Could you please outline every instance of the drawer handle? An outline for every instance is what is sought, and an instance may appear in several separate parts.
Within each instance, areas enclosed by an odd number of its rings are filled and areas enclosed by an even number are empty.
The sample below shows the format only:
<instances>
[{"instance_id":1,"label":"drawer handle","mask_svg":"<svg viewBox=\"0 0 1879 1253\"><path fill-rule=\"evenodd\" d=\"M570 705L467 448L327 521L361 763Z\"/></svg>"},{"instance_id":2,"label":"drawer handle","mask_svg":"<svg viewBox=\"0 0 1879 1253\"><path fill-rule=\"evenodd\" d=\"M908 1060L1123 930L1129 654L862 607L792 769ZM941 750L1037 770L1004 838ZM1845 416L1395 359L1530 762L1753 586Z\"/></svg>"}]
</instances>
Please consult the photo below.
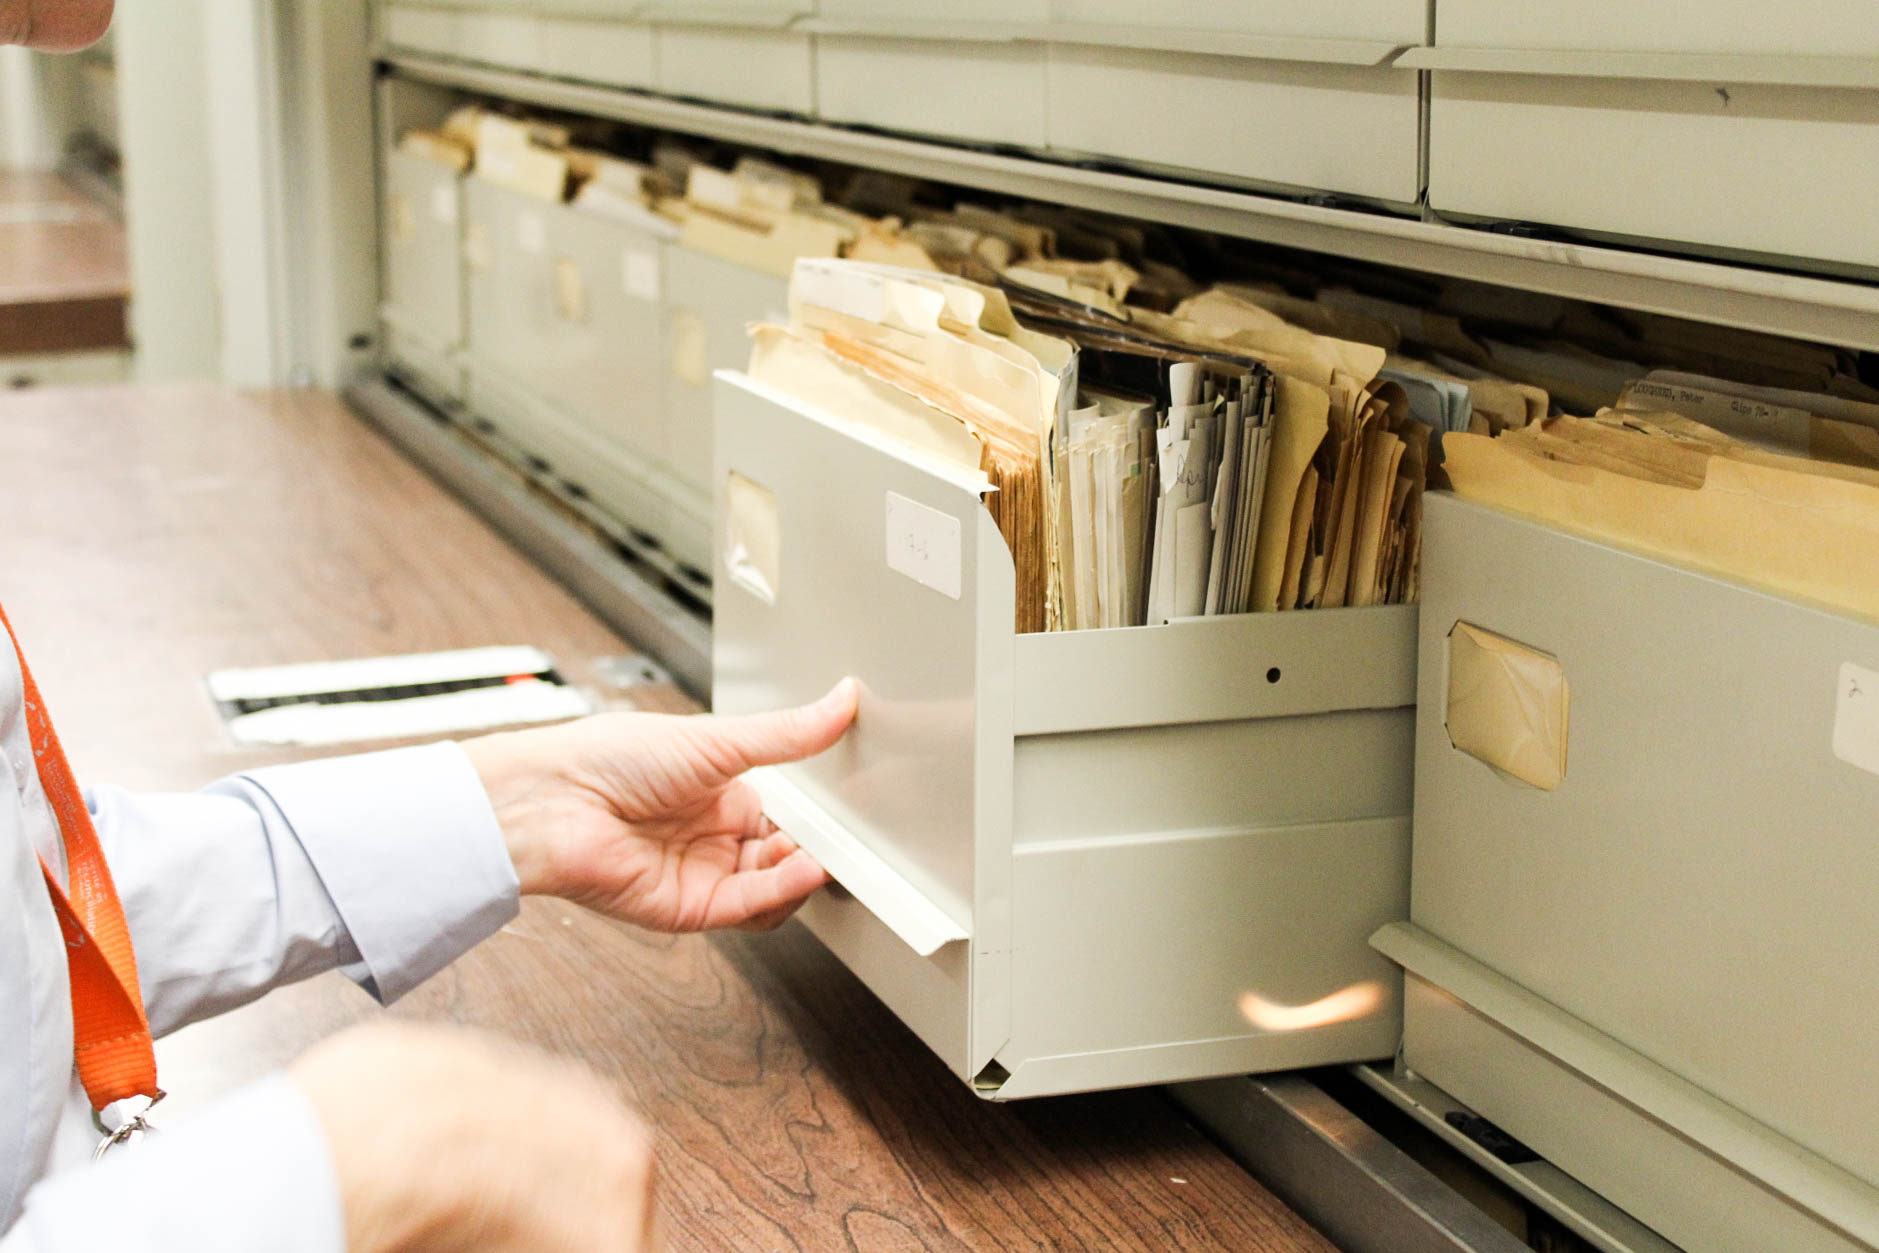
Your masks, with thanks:
<instances>
[{"instance_id":1,"label":"drawer handle","mask_svg":"<svg viewBox=\"0 0 1879 1253\"><path fill-rule=\"evenodd\" d=\"M744 776L761 796L767 817L819 862L828 873L918 955L929 958L944 945L968 939L970 932L847 830L775 767L758 767Z\"/></svg>"},{"instance_id":2,"label":"drawer handle","mask_svg":"<svg viewBox=\"0 0 1879 1253\"><path fill-rule=\"evenodd\" d=\"M1412 47L1394 62L1399 67L1423 70L1618 79L1646 79L1722 83L1762 83L1776 85L1879 90L1879 57L1737 54L1683 54L1568 50L1437 47Z\"/></svg>"}]
</instances>

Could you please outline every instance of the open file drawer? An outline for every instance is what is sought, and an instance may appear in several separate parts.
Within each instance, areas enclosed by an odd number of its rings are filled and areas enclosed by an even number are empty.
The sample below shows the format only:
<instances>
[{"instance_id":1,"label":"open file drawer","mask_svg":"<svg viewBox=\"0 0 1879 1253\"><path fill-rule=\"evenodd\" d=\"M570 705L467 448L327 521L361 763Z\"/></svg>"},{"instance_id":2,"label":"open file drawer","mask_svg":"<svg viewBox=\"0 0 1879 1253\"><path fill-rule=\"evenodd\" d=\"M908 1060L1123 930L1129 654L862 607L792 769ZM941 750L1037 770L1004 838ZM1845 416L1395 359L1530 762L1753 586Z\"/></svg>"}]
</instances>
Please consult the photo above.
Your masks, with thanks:
<instances>
[{"instance_id":1,"label":"open file drawer","mask_svg":"<svg viewBox=\"0 0 1879 1253\"><path fill-rule=\"evenodd\" d=\"M463 177L457 170L415 154L394 149L386 154L384 224L384 299L380 309L389 355L425 389L444 401L461 400L463 374L455 359L465 334L459 229Z\"/></svg>"},{"instance_id":2,"label":"open file drawer","mask_svg":"<svg viewBox=\"0 0 1879 1253\"><path fill-rule=\"evenodd\" d=\"M1871 907L1879 872L1879 718L1863 721L1849 685L1879 671L1879 627L1573 535L1439 492L1426 499L1411 924L1389 927L1376 941L1412 974L1405 1028L1406 1064L1681 1246L1732 1253L1879 1248L1879 1092L1870 1081L1879 1039L1879 912ZM1449 634L1459 620L1554 658L1569 692L1566 771L1552 791L1514 781L1454 747Z\"/></svg>"},{"instance_id":3,"label":"open file drawer","mask_svg":"<svg viewBox=\"0 0 1879 1253\"><path fill-rule=\"evenodd\" d=\"M1010 553L974 489L736 373L718 374L714 709L735 714L811 700L848 673L862 681L861 716L841 745L811 762L752 772L770 816L820 859L841 886L811 900L801 917L959 1076L999 1099L1382 1057L1397 1045L1399 988L1392 967L1366 946L1370 929L1405 912L1415 615L1414 606L1190 620L1164 627L1015 636Z\"/></svg>"}]
</instances>

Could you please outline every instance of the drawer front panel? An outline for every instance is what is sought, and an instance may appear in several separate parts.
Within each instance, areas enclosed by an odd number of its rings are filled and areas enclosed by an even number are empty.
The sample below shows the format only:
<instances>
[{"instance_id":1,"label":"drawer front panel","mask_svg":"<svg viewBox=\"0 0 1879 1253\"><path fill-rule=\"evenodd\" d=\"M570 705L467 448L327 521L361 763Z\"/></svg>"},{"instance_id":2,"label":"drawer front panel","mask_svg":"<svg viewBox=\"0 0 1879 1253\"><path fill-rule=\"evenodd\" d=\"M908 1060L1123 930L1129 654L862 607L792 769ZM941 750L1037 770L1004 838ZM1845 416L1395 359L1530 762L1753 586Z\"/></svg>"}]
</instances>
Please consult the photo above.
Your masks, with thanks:
<instances>
[{"instance_id":1,"label":"drawer front panel","mask_svg":"<svg viewBox=\"0 0 1879 1253\"><path fill-rule=\"evenodd\" d=\"M1632 52L1703 52L1751 55L1786 54L1846 56L1879 54L1879 26L1870 0L1813 0L1803 5L1772 6L1745 0L1581 0L1569 5L1510 4L1500 0L1444 0L1435 6L1437 43L1443 45L1505 49L1545 49Z\"/></svg>"},{"instance_id":2,"label":"drawer front panel","mask_svg":"<svg viewBox=\"0 0 1879 1253\"><path fill-rule=\"evenodd\" d=\"M542 19L540 37L544 69L558 76L610 86L646 88L655 85L653 32L649 26L615 22Z\"/></svg>"},{"instance_id":3,"label":"drawer front panel","mask_svg":"<svg viewBox=\"0 0 1879 1253\"><path fill-rule=\"evenodd\" d=\"M664 360L667 427L671 467L683 482L708 496L712 490L713 438L711 374L718 369L741 369L751 353L746 328L753 320L783 321L787 314L787 280L674 244L665 247L666 282Z\"/></svg>"},{"instance_id":4,"label":"drawer front panel","mask_svg":"<svg viewBox=\"0 0 1879 1253\"><path fill-rule=\"evenodd\" d=\"M1137 0L1050 0L1055 21L1283 36L1293 38L1392 41L1418 45L1426 40L1427 0L1240 0L1226 5L1215 0L1167 0L1148 6Z\"/></svg>"},{"instance_id":5,"label":"drawer front panel","mask_svg":"<svg viewBox=\"0 0 1879 1253\"><path fill-rule=\"evenodd\" d=\"M1045 56L1042 44L847 37L826 34L818 38L816 53L818 115L831 121L858 123L882 129L940 136L950 139L1040 148L1045 144Z\"/></svg>"},{"instance_id":6,"label":"drawer front panel","mask_svg":"<svg viewBox=\"0 0 1879 1253\"><path fill-rule=\"evenodd\" d=\"M655 38L657 84L662 92L711 102L803 115L814 113L811 42L809 36L774 30L675 26L658 26Z\"/></svg>"},{"instance_id":7,"label":"drawer front panel","mask_svg":"<svg viewBox=\"0 0 1879 1253\"><path fill-rule=\"evenodd\" d=\"M1879 809L1879 777L1835 758L1833 739L1840 666L1849 661L1879 671L1879 629L1550 530L1436 493L1426 512L1412 915L1417 924L1496 972L1871 1184L1879 1184L1879 1091L1845 1077L1869 1072L1879 1041L1870 992L1879 987L1879 917L1870 900L1879 865L1871 818ZM1549 793L1512 781L1451 747L1445 727L1447 632L1460 620L1557 657L1571 694L1565 779Z\"/></svg>"},{"instance_id":8,"label":"drawer front panel","mask_svg":"<svg viewBox=\"0 0 1879 1253\"><path fill-rule=\"evenodd\" d=\"M1009 900L1013 576L1009 553L976 492L863 440L740 376L726 375L717 386L717 563L714 575L714 710L732 713L778 708L816 699L847 674L860 679L863 695L857 725L835 750L780 771L860 844L951 917L975 928L983 903ZM921 549L925 582L907 574L909 544Z\"/></svg>"},{"instance_id":9,"label":"drawer front panel","mask_svg":"<svg viewBox=\"0 0 1879 1253\"><path fill-rule=\"evenodd\" d=\"M424 53L446 56L457 56L460 45L460 14L444 9L405 5L382 6L379 12L380 30L385 43L393 47Z\"/></svg>"},{"instance_id":10,"label":"drawer front panel","mask_svg":"<svg viewBox=\"0 0 1879 1253\"><path fill-rule=\"evenodd\" d=\"M1066 155L1102 155L1155 168L1198 172L1213 179L1325 191L1395 203L1412 203L1419 193L1419 99L1416 73L1388 68L1211 56L1091 46L1052 46L1048 64L1048 143Z\"/></svg>"},{"instance_id":11,"label":"drawer front panel","mask_svg":"<svg viewBox=\"0 0 1879 1253\"><path fill-rule=\"evenodd\" d=\"M556 206L474 177L465 180L465 218L463 230L467 314L466 343L473 358L495 366L520 385L546 394L549 383L544 364L557 319L552 267L546 251L547 218Z\"/></svg>"},{"instance_id":12,"label":"drawer front panel","mask_svg":"<svg viewBox=\"0 0 1879 1253\"><path fill-rule=\"evenodd\" d=\"M395 150L387 155L387 198L385 220L385 299L396 318L413 334L423 337L436 349L447 352L459 347L463 338L460 225L462 215L460 178L456 172L420 157Z\"/></svg>"},{"instance_id":13,"label":"drawer front panel","mask_svg":"<svg viewBox=\"0 0 1879 1253\"><path fill-rule=\"evenodd\" d=\"M1403 1059L1415 1072L1682 1248L1720 1253L1858 1253L1871 1247L1851 1240L1640 1111L1514 1035L1428 981L1411 975L1406 979Z\"/></svg>"},{"instance_id":14,"label":"drawer front panel","mask_svg":"<svg viewBox=\"0 0 1879 1253\"><path fill-rule=\"evenodd\" d=\"M1702 246L1879 267L1879 233L1870 216L1846 209L1879 197L1879 92L1778 86L1438 72L1434 73L1430 131L1430 203L1436 210Z\"/></svg>"},{"instance_id":15,"label":"drawer front panel","mask_svg":"<svg viewBox=\"0 0 1879 1253\"><path fill-rule=\"evenodd\" d=\"M628 291L627 275L662 266L663 241L638 230L567 206L549 206L547 245L539 260L548 267L555 298L554 319L542 376L550 397L603 441L620 446L641 460L664 464L669 456L665 434L665 372L661 363L663 308L658 298L659 282Z\"/></svg>"}]
</instances>

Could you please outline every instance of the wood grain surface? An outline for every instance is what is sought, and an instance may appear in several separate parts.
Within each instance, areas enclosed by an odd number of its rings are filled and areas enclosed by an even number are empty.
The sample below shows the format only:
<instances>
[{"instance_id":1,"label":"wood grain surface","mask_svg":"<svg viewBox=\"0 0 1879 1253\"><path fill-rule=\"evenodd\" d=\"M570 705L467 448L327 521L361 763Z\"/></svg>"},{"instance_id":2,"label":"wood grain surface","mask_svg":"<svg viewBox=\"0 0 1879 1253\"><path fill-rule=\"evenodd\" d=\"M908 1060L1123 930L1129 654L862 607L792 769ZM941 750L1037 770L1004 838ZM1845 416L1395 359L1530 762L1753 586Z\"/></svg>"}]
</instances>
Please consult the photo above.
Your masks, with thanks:
<instances>
[{"instance_id":1,"label":"wood grain surface","mask_svg":"<svg viewBox=\"0 0 1879 1253\"><path fill-rule=\"evenodd\" d=\"M288 1060L322 1035L383 1013L494 1030L585 1061L619 1084L656 1126L670 1247L675 1250L858 1250L1227 1250L1325 1253L1332 1247L1181 1118L1155 1091L1136 1091L998 1105L980 1102L800 926L764 936L659 937L551 900L530 900L512 925L386 1012L337 974L318 978L162 1042L159 1061L178 1116ZM24 392L0 398L0 496L9 506L0 552L0 588L82 778L173 790L294 753L230 747L201 685L209 669L504 642L542 645L605 701L681 713L687 701L671 687L606 692L592 662L627 647L324 393L242 397L208 386Z\"/></svg>"},{"instance_id":2,"label":"wood grain surface","mask_svg":"<svg viewBox=\"0 0 1879 1253\"><path fill-rule=\"evenodd\" d=\"M0 171L0 355L128 348L126 311L129 283L125 232L122 222L55 174L27 171Z\"/></svg>"}]
</instances>

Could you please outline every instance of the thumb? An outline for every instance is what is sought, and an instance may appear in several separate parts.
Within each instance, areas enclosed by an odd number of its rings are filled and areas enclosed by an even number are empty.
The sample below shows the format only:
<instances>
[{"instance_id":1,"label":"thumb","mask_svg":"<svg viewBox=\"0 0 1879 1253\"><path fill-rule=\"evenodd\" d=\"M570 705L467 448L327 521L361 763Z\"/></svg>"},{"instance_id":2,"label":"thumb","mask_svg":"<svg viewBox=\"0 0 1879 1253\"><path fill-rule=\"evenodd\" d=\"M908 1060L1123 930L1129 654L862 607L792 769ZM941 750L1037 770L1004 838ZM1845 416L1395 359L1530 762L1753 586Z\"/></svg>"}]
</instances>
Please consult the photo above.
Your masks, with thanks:
<instances>
[{"instance_id":1,"label":"thumb","mask_svg":"<svg viewBox=\"0 0 1879 1253\"><path fill-rule=\"evenodd\" d=\"M859 684L854 678L845 678L816 702L784 710L755 714L712 718L697 728L703 737L710 761L718 762L728 778L756 766L795 761L820 753L838 741L854 720L858 708Z\"/></svg>"}]
</instances>

